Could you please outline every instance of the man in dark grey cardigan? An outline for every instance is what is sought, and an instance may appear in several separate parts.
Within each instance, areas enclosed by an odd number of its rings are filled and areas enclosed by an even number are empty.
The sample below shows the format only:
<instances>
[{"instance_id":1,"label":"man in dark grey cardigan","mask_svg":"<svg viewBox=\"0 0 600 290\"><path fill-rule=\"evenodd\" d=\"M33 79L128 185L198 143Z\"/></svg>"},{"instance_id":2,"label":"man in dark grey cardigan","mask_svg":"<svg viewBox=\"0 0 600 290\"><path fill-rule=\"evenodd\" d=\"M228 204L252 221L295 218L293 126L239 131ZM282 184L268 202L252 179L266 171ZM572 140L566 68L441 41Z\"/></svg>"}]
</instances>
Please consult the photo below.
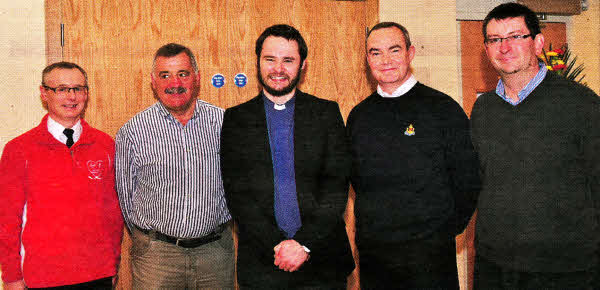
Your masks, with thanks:
<instances>
[{"instance_id":1,"label":"man in dark grey cardigan","mask_svg":"<svg viewBox=\"0 0 600 290\"><path fill-rule=\"evenodd\" d=\"M472 114L472 139L480 158L484 186L479 196L476 241L475 289L596 289L598 270L600 184L600 98L590 89L568 80L547 69L536 57L542 52L544 42L535 13L524 6L513 2L495 7L484 20L483 31L488 58L500 76L496 90L480 96L474 106Z\"/></svg>"}]
</instances>

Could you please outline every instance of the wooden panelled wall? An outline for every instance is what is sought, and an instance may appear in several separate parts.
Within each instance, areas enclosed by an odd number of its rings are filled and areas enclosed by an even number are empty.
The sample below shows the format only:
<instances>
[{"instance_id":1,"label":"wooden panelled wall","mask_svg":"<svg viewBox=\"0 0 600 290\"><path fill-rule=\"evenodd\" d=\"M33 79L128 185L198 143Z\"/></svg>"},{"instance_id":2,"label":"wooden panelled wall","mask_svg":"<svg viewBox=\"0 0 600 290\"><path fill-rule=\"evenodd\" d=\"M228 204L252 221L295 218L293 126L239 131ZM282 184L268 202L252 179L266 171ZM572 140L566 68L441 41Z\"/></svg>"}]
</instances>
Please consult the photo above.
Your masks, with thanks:
<instances>
[{"instance_id":1,"label":"wooden panelled wall","mask_svg":"<svg viewBox=\"0 0 600 290\"><path fill-rule=\"evenodd\" d=\"M176 42L190 47L196 56L201 76L200 98L225 109L248 100L259 92L256 74L255 40L266 27L279 23L290 24L300 30L309 47L306 71L300 86L301 90L323 98L337 101L345 118L355 104L367 96L374 88L367 78L364 46L366 27L375 25L378 17L378 0L354 1L312 0L171 0L167 1L145 0L45 0L48 63L64 60L78 63L89 73L90 99L85 118L89 123L113 136L122 125L137 113L155 102L150 85L150 74L153 55L160 46L170 42ZM131 289L128 261L129 238L125 235L119 289ZM347 210L347 228L350 239L354 240L353 196L351 192ZM209 79L218 72L226 77L225 86L219 89L212 86ZM248 84L241 89L234 85L233 78L238 72L248 75ZM349 288L356 288L356 273L351 276ZM61 23L64 28L61 40Z\"/></svg>"},{"instance_id":2,"label":"wooden panelled wall","mask_svg":"<svg viewBox=\"0 0 600 290\"><path fill-rule=\"evenodd\" d=\"M546 13L551 14L566 15L581 14L582 10L582 5L581 0L517 0L518 3L525 5L537 13Z\"/></svg>"},{"instance_id":3,"label":"wooden panelled wall","mask_svg":"<svg viewBox=\"0 0 600 290\"><path fill-rule=\"evenodd\" d=\"M169 42L181 43L191 48L196 55L200 69L202 84L199 98L225 108L235 105L247 100L258 92L255 69L256 59L254 52L255 40L266 27L278 23L291 24L300 30L309 46L305 78L300 86L302 90L339 103L343 114L347 115L352 107L371 91L365 72L364 48L365 28L376 23L378 1L288 0L180 0L161 1L141 0L118 1L114 0L92 1L78 0L46 0L48 61L68 60L77 62L89 72L91 97L86 117L92 124L112 135L131 117L154 102L150 86L150 73L153 55L157 48ZM216 89L210 83L210 78L217 73L223 74L227 80L224 88ZM233 76L238 73L245 73L249 78L247 87L239 88L233 84ZM64 23L64 47L60 47L60 23Z\"/></svg>"}]
</instances>

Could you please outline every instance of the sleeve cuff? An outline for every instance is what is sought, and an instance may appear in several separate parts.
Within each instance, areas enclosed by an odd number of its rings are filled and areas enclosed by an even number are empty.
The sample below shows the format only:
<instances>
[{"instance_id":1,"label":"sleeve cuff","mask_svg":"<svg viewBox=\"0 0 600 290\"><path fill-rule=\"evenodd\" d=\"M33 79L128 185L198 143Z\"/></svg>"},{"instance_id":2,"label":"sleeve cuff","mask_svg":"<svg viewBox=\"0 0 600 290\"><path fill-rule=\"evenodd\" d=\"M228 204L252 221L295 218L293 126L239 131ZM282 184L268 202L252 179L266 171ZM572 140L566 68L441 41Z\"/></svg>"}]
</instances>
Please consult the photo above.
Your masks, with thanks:
<instances>
[{"instance_id":1,"label":"sleeve cuff","mask_svg":"<svg viewBox=\"0 0 600 290\"><path fill-rule=\"evenodd\" d=\"M23 280L23 277L21 272L19 268L15 271L9 271L9 269L2 269L2 279L4 283L16 282L19 281Z\"/></svg>"}]
</instances>

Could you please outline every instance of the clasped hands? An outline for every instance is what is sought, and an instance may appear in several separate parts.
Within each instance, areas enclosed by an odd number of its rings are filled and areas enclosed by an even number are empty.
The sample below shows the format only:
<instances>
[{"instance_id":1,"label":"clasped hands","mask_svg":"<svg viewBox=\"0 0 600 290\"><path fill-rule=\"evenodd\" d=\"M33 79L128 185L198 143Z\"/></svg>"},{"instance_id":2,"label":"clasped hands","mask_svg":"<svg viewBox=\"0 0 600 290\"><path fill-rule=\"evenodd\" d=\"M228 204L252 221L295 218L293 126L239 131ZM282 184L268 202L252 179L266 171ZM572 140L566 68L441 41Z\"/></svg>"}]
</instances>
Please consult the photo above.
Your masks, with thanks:
<instances>
[{"instance_id":1,"label":"clasped hands","mask_svg":"<svg viewBox=\"0 0 600 290\"><path fill-rule=\"evenodd\" d=\"M290 239L288 240L284 240L274 247L274 265L279 267L279 269L289 272L293 272L300 268L303 263L309 259L309 254L305 251L304 247L295 240Z\"/></svg>"}]
</instances>

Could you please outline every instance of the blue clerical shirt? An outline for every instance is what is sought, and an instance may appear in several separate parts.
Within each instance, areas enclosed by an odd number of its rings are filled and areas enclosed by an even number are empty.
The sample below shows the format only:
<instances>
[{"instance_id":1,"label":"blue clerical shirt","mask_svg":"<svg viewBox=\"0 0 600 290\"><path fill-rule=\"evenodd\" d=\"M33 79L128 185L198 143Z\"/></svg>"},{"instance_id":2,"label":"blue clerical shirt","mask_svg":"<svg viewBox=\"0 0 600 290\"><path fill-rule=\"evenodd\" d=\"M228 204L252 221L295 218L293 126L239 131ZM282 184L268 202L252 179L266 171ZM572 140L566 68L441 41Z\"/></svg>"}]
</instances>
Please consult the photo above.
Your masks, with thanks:
<instances>
[{"instance_id":1,"label":"blue clerical shirt","mask_svg":"<svg viewBox=\"0 0 600 290\"><path fill-rule=\"evenodd\" d=\"M273 162L274 184L274 206L275 216L278 226L285 234L287 238L293 238L295 234L301 226L301 221L297 198L294 162L294 118L295 96L283 105L277 105L263 95L271 153Z\"/></svg>"}]
</instances>

